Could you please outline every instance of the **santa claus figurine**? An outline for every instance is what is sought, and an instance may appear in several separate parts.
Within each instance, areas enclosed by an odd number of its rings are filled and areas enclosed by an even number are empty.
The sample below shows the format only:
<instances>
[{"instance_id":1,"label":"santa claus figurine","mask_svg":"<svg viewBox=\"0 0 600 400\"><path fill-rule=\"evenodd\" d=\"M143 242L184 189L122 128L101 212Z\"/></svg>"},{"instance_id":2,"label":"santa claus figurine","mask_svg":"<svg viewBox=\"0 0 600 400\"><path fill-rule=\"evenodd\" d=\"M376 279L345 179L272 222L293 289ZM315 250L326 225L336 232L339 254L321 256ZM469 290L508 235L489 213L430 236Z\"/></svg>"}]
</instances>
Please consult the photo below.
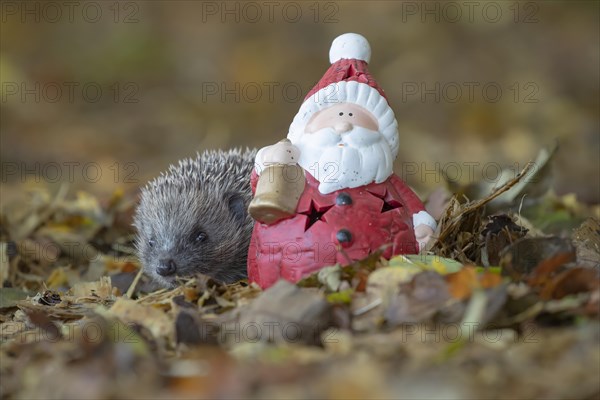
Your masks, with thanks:
<instances>
[{"instance_id":1,"label":"santa claus figurine","mask_svg":"<svg viewBox=\"0 0 600 400\"><path fill-rule=\"evenodd\" d=\"M436 221L427 213L417 195L393 172L393 163L399 149L397 121L384 93L367 69L371 53L369 44L363 36L348 32L334 39L330 51L330 67L315 87L309 92L290 126L287 140L261 149L256 156L256 167L251 177L252 189L255 196L250 206L250 213L256 220L249 250L248 277L265 289L281 278L294 282L324 267L338 263L344 265L363 258L381 248L386 259L397 254L416 254L430 239L436 227Z\"/></svg>"}]
</instances>

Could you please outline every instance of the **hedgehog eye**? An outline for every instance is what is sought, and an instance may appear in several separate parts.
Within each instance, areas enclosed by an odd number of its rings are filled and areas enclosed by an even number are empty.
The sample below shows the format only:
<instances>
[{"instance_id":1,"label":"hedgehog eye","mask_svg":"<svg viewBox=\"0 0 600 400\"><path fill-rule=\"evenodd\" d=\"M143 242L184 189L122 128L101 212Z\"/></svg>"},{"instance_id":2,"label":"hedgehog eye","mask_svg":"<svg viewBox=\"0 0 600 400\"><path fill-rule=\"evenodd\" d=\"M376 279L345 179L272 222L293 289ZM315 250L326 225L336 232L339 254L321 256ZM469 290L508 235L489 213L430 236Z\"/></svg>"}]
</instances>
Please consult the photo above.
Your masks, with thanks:
<instances>
[{"instance_id":1,"label":"hedgehog eye","mask_svg":"<svg viewBox=\"0 0 600 400\"><path fill-rule=\"evenodd\" d=\"M148 241L148 246L152 248L153 246L154 248L155 240L151 239L149 240Z\"/></svg>"},{"instance_id":2,"label":"hedgehog eye","mask_svg":"<svg viewBox=\"0 0 600 400\"><path fill-rule=\"evenodd\" d=\"M197 241L195 242L204 242L208 237L206 233L204 232L199 232L196 236L195 240Z\"/></svg>"}]
</instances>

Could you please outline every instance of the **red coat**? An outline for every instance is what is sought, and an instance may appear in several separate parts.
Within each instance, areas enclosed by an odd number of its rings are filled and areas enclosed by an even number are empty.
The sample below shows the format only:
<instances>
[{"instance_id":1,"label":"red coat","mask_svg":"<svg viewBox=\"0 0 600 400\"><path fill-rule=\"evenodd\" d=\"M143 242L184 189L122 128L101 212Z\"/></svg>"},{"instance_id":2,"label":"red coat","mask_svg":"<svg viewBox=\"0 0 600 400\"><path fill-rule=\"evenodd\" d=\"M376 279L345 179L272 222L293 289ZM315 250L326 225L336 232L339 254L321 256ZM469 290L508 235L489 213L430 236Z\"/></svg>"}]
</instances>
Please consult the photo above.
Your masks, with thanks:
<instances>
[{"instance_id":1,"label":"red coat","mask_svg":"<svg viewBox=\"0 0 600 400\"><path fill-rule=\"evenodd\" d=\"M248 280L256 282L263 288L268 288L281 277L295 283L305 276L324 267L338 263L345 265L364 258L384 245L389 245L382 254L387 258L399 254L413 254L418 252L418 245L415 239L412 220L412 215L424 210L423 204L412 190L394 174L381 184L374 183L356 188L339 190L328 194L321 194L318 189L319 182L306 171L306 186L296 209L296 215L271 225L255 222L248 257ZM258 176L254 170L251 179L252 189L255 193Z\"/></svg>"}]
</instances>

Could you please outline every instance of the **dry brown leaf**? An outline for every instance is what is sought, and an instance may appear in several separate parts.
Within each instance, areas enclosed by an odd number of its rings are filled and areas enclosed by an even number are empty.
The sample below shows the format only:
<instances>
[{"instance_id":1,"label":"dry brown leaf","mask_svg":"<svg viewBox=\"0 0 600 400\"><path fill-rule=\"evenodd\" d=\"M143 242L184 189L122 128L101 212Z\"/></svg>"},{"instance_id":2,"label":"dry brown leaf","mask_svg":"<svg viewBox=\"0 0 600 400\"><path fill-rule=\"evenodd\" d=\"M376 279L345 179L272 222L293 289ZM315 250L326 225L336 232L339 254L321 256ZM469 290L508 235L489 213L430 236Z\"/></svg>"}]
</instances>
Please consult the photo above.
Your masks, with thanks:
<instances>
[{"instance_id":1,"label":"dry brown leaf","mask_svg":"<svg viewBox=\"0 0 600 400\"><path fill-rule=\"evenodd\" d=\"M87 299L112 300L114 299L113 290L110 277L102 277L99 281L91 282L82 282L78 283L71 288L70 294L77 299Z\"/></svg>"},{"instance_id":2,"label":"dry brown leaf","mask_svg":"<svg viewBox=\"0 0 600 400\"><path fill-rule=\"evenodd\" d=\"M558 253L551 257L540 262L530 275L527 281L530 286L541 286L550 281L555 273L564 265L574 259L574 253Z\"/></svg>"},{"instance_id":3,"label":"dry brown leaf","mask_svg":"<svg viewBox=\"0 0 600 400\"><path fill-rule=\"evenodd\" d=\"M388 307L383 311L384 317L388 326L395 326L405 323L416 323L430 320L434 315L444 307L450 298L447 284L442 275L432 271L426 271L415 275L411 281L403 283L400 286L398 295L391 298Z\"/></svg>"},{"instance_id":4,"label":"dry brown leaf","mask_svg":"<svg viewBox=\"0 0 600 400\"><path fill-rule=\"evenodd\" d=\"M552 299L560 299L566 296L583 292L590 292L600 288L600 277L598 271L587 268L577 267L567 269L561 273L546 281L541 290L540 297L545 300Z\"/></svg>"},{"instance_id":5,"label":"dry brown leaf","mask_svg":"<svg viewBox=\"0 0 600 400\"><path fill-rule=\"evenodd\" d=\"M535 238L522 238L504 249L501 254L500 266L503 272L515 280L527 279L530 275L541 263L545 263L543 269L554 269L554 263L562 264L575 259L575 250L570 240L558 237L537 237ZM542 273L540 277L542 280L545 273Z\"/></svg>"},{"instance_id":6,"label":"dry brown leaf","mask_svg":"<svg viewBox=\"0 0 600 400\"><path fill-rule=\"evenodd\" d=\"M490 288L495 287L501 284L503 279L499 274L494 273L487 271L485 271L479 275L479 283L482 288L486 289Z\"/></svg>"},{"instance_id":7,"label":"dry brown leaf","mask_svg":"<svg viewBox=\"0 0 600 400\"><path fill-rule=\"evenodd\" d=\"M445 278L448 284L450 294L456 299L463 300L470 297L474 289L480 288L485 289L496 287L502 283L502 277L496 273L485 271L479 274L474 266L466 266L457 272L446 275Z\"/></svg>"},{"instance_id":8,"label":"dry brown leaf","mask_svg":"<svg viewBox=\"0 0 600 400\"><path fill-rule=\"evenodd\" d=\"M501 214L488 217L488 222L483 229L481 233L483 239L484 245L481 250L481 264L486 267L499 265L500 258L500 254L505 247L513 243L527 234L527 229L517 225L511 217L505 214Z\"/></svg>"},{"instance_id":9,"label":"dry brown leaf","mask_svg":"<svg viewBox=\"0 0 600 400\"><path fill-rule=\"evenodd\" d=\"M172 318L167 314L161 310L152 306L143 305L139 304L135 301L124 298L119 298L107 312L125 323L133 323L143 326L149 330L156 339L166 340L171 344L174 340L175 336L174 331L174 324Z\"/></svg>"},{"instance_id":10,"label":"dry brown leaf","mask_svg":"<svg viewBox=\"0 0 600 400\"><path fill-rule=\"evenodd\" d=\"M251 328L250 333L258 335L257 341L267 341L279 343L301 343L316 344L320 343L320 333L332 325L331 306L323 295L310 288L300 288L293 284L284 280L279 280L276 284L267 289L247 307L240 312L239 326L237 334L244 333L246 329Z\"/></svg>"},{"instance_id":11,"label":"dry brown leaf","mask_svg":"<svg viewBox=\"0 0 600 400\"><path fill-rule=\"evenodd\" d=\"M466 266L457 272L446 275L445 278L448 284L448 289L453 298L461 300L469 298L474 288L479 287L478 279L476 269L471 266Z\"/></svg>"},{"instance_id":12,"label":"dry brown leaf","mask_svg":"<svg viewBox=\"0 0 600 400\"><path fill-rule=\"evenodd\" d=\"M596 268L600 268L600 220L596 218L589 218L578 228L573 232L573 242L577 251L577 259L578 265Z\"/></svg>"}]
</instances>

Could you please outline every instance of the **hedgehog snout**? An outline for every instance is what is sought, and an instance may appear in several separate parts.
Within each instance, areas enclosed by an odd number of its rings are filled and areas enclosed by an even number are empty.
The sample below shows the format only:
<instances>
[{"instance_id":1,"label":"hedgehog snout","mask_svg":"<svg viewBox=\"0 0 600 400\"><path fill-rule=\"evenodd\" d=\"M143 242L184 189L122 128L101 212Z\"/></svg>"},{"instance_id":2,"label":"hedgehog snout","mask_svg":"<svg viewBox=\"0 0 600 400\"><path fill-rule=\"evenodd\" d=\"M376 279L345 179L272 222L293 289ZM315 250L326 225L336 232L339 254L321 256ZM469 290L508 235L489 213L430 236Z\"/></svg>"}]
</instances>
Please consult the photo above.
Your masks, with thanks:
<instances>
[{"instance_id":1,"label":"hedgehog snout","mask_svg":"<svg viewBox=\"0 0 600 400\"><path fill-rule=\"evenodd\" d=\"M164 259L160 260L159 265L156 271L159 275L164 277L168 276L173 275L176 273L177 269L177 265L173 259Z\"/></svg>"}]
</instances>

